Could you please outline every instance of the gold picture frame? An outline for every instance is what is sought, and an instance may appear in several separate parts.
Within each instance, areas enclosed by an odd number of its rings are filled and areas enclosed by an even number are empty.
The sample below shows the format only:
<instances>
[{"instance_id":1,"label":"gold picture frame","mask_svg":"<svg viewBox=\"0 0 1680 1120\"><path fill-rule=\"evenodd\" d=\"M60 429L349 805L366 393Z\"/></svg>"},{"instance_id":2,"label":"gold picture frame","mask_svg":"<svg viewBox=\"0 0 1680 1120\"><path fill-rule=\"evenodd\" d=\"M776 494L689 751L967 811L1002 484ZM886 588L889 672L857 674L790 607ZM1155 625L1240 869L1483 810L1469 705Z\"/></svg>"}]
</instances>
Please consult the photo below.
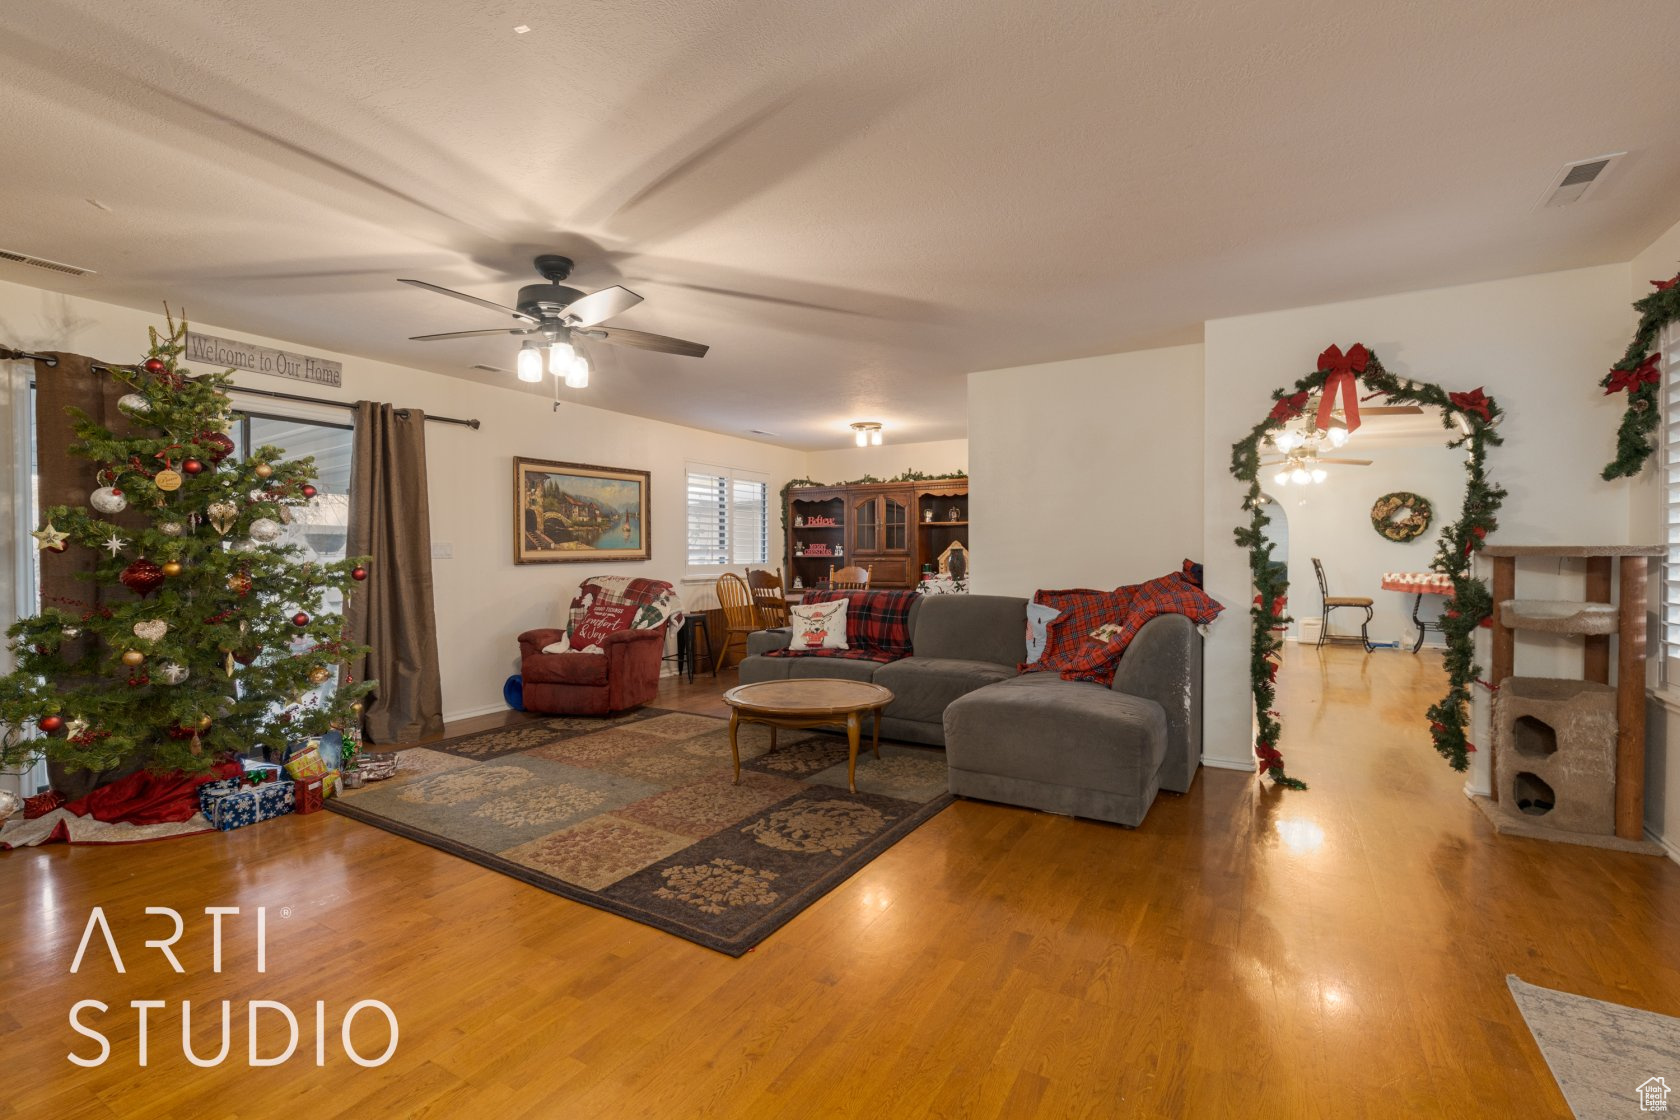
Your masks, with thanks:
<instances>
[{"instance_id":1,"label":"gold picture frame","mask_svg":"<svg viewBox=\"0 0 1680 1120\"><path fill-rule=\"evenodd\" d=\"M514 462L514 563L617 562L644 561L651 559L651 480L649 471L515 457Z\"/></svg>"}]
</instances>

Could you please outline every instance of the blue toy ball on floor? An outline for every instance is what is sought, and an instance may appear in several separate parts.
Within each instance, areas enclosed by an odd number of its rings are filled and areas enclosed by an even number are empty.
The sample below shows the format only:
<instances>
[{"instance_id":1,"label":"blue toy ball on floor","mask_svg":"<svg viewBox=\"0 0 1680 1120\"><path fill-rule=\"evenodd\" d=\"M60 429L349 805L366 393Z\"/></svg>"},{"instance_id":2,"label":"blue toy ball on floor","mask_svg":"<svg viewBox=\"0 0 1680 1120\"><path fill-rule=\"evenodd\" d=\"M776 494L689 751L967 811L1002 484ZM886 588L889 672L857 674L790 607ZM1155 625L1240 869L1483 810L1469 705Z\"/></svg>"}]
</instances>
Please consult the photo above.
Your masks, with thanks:
<instances>
[{"instance_id":1,"label":"blue toy ball on floor","mask_svg":"<svg viewBox=\"0 0 1680 1120\"><path fill-rule=\"evenodd\" d=\"M504 700L511 709L517 711L524 711L522 695L522 678L518 673L509 677L504 684Z\"/></svg>"}]
</instances>

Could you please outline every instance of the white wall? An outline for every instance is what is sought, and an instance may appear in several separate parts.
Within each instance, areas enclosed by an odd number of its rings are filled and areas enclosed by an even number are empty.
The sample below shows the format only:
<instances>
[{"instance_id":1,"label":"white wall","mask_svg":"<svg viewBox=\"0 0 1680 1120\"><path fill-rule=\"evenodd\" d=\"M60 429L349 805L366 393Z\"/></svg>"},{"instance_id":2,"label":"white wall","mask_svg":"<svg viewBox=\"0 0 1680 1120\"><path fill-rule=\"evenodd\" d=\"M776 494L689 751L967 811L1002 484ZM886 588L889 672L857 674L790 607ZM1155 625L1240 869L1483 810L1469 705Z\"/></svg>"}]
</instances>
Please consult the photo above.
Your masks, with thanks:
<instances>
[{"instance_id":1,"label":"white wall","mask_svg":"<svg viewBox=\"0 0 1680 1120\"><path fill-rule=\"evenodd\" d=\"M893 444L889 430L882 445L859 448L854 446L833 450L809 452L805 458L808 477L825 484L850 481L869 475L885 480L913 470L925 474L943 474L967 470L969 465L969 441L965 439L899 444Z\"/></svg>"},{"instance_id":2,"label":"white wall","mask_svg":"<svg viewBox=\"0 0 1680 1120\"><path fill-rule=\"evenodd\" d=\"M968 379L973 585L976 592L1029 596L1038 588L1084 586L1110 588L1177 570L1183 559L1201 554L1203 489L1201 433L1203 347L1191 345L973 373Z\"/></svg>"},{"instance_id":3,"label":"white wall","mask_svg":"<svg viewBox=\"0 0 1680 1120\"><path fill-rule=\"evenodd\" d=\"M1362 342L1376 351L1389 371L1463 391L1482 385L1510 413L1500 430L1507 443L1490 452L1490 475L1510 491L1493 540L1511 543L1624 543L1629 532L1627 487L1597 477L1611 445L1620 402L1606 399L1594 381L1627 343L1628 265L1612 265L1207 322L1206 326L1205 499L1205 559L1209 591L1233 610L1213 627L1206 650L1205 756L1209 761L1251 766L1251 706L1247 693L1247 608L1251 594L1246 558L1231 536L1241 512L1242 487L1228 474L1230 449L1266 412L1271 391L1310 371L1325 345ZM1523 638L1517 650L1517 673L1579 672L1579 644ZM1526 566L1520 579L1524 595L1580 598L1579 571L1557 576ZM1485 790L1490 750L1473 755L1471 786ZM1474 742L1485 743L1485 704L1479 704Z\"/></svg>"},{"instance_id":4,"label":"white wall","mask_svg":"<svg viewBox=\"0 0 1680 1120\"><path fill-rule=\"evenodd\" d=\"M793 450L572 404L553 412L550 399L489 382L479 383L324 351L293 341L267 339L227 324L194 323L195 329L342 360L344 367L343 389L330 390L271 376L239 373L235 383L340 400L372 399L483 422L480 430L432 423L426 426L432 539L453 546L453 559L434 560L435 599L446 719L502 708L501 684L517 667L516 634L529 627L553 625L580 578L607 570L679 582L683 575L686 531L685 462L691 459L768 474L772 493L806 471L805 454ZM517 456L646 469L652 471L652 560L620 565L515 565L512 560L512 459ZM106 360L130 362L146 352L146 326L159 323L161 316L0 282L0 341L20 348L73 351ZM313 414L342 421L341 410ZM20 481L12 477L8 490L17 494ZM280 406L262 401L264 412Z\"/></svg>"},{"instance_id":5,"label":"white wall","mask_svg":"<svg viewBox=\"0 0 1680 1120\"><path fill-rule=\"evenodd\" d=\"M1426 571L1434 558L1439 527L1456 519L1462 506L1465 477L1463 453L1446 447L1447 434L1436 444L1400 446L1362 445L1357 432L1338 456L1372 459L1371 467L1331 466L1324 484L1278 486L1262 478L1276 503L1267 510L1275 518L1280 510L1289 523L1290 612L1297 621L1291 629L1297 638L1301 619L1320 617L1321 604L1310 560L1316 556L1324 563L1331 594L1372 597L1374 615L1368 631L1372 642L1402 641L1409 653L1415 634L1411 616L1416 595L1382 590L1379 581L1384 571ZM1436 514L1427 532L1411 542L1395 542L1380 536L1370 524L1370 510L1380 496L1400 489L1428 498ZM1331 614L1332 634L1357 636L1363 610L1343 607ZM1420 613L1427 622L1437 619L1443 598L1425 595ZM1425 645L1444 645L1441 635L1430 630Z\"/></svg>"}]
</instances>

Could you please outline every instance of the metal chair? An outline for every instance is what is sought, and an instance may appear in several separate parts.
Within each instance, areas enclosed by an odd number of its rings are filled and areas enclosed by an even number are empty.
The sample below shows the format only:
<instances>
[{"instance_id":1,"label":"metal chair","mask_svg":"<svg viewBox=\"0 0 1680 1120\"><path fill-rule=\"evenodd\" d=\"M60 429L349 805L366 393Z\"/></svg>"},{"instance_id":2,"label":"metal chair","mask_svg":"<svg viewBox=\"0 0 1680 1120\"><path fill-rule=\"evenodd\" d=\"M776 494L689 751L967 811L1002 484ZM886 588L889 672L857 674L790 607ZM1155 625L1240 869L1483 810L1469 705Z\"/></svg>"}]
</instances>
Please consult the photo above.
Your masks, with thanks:
<instances>
[{"instance_id":1,"label":"metal chair","mask_svg":"<svg viewBox=\"0 0 1680 1120\"><path fill-rule=\"evenodd\" d=\"M867 590L871 575L871 569L866 566L849 566L836 570L831 566L828 583L831 590Z\"/></svg>"},{"instance_id":2,"label":"metal chair","mask_svg":"<svg viewBox=\"0 0 1680 1120\"><path fill-rule=\"evenodd\" d=\"M764 627L772 629L789 625L788 603L785 596L782 575L780 567L773 573L768 570L756 570L748 568L746 581Z\"/></svg>"},{"instance_id":3,"label":"metal chair","mask_svg":"<svg viewBox=\"0 0 1680 1120\"><path fill-rule=\"evenodd\" d=\"M1333 610L1340 607L1362 608L1366 614L1361 623L1361 644L1368 653L1372 648L1368 634L1368 626L1374 615L1374 600L1369 597L1345 596L1331 596L1328 591L1327 579L1321 561L1314 556L1312 562L1322 599L1322 619L1317 646L1321 647L1330 637L1330 615Z\"/></svg>"}]
</instances>

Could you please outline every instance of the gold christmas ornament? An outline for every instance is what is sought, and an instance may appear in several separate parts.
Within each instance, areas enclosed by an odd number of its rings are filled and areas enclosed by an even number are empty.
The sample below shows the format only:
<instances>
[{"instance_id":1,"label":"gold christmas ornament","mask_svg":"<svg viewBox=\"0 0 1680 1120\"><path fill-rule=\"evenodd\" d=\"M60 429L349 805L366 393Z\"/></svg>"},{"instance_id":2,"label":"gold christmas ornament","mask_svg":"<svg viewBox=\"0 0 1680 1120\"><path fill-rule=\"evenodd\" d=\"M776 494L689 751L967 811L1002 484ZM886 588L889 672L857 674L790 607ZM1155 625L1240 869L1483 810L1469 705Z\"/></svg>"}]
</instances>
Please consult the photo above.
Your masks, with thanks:
<instances>
[{"instance_id":1,"label":"gold christmas ornament","mask_svg":"<svg viewBox=\"0 0 1680 1120\"><path fill-rule=\"evenodd\" d=\"M331 670L324 666L316 666L310 670L308 677L311 682L317 685L321 685L326 683L331 679L332 675Z\"/></svg>"},{"instance_id":2,"label":"gold christmas ornament","mask_svg":"<svg viewBox=\"0 0 1680 1120\"><path fill-rule=\"evenodd\" d=\"M176 561L168 561L161 565L161 569L165 575L170 577L179 576L183 570L183 565Z\"/></svg>"},{"instance_id":3,"label":"gold christmas ornament","mask_svg":"<svg viewBox=\"0 0 1680 1120\"><path fill-rule=\"evenodd\" d=\"M230 501L218 500L209 504L206 510L209 521L219 534L226 535L232 528L238 519L238 507Z\"/></svg>"},{"instance_id":4,"label":"gold christmas ornament","mask_svg":"<svg viewBox=\"0 0 1680 1120\"><path fill-rule=\"evenodd\" d=\"M197 727L201 730L206 730L211 726L212 720L210 715L206 714L200 717Z\"/></svg>"},{"instance_id":5,"label":"gold christmas ornament","mask_svg":"<svg viewBox=\"0 0 1680 1120\"><path fill-rule=\"evenodd\" d=\"M254 468L254 472L258 477L266 479L270 477L273 473L273 468L269 463L263 462L259 462Z\"/></svg>"},{"instance_id":6,"label":"gold christmas ornament","mask_svg":"<svg viewBox=\"0 0 1680 1120\"><path fill-rule=\"evenodd\" d=\"M143 663L145 659L145 655L139 650L129 649L124 652L121 657L123 664L130 667L137 667Z\"/></svg>"},{"instance_id":7,"label":"gold christmas ornament","mask_svg":"<svg viewBox=\"0 0 1680 1120\"><path fill-rule=\"evenodd\" d=\"M183 483L183 477L171 468L162 470L154 477L153 482L157 489L167 492L179 490Z\"/></svg>"}]
</instances>

